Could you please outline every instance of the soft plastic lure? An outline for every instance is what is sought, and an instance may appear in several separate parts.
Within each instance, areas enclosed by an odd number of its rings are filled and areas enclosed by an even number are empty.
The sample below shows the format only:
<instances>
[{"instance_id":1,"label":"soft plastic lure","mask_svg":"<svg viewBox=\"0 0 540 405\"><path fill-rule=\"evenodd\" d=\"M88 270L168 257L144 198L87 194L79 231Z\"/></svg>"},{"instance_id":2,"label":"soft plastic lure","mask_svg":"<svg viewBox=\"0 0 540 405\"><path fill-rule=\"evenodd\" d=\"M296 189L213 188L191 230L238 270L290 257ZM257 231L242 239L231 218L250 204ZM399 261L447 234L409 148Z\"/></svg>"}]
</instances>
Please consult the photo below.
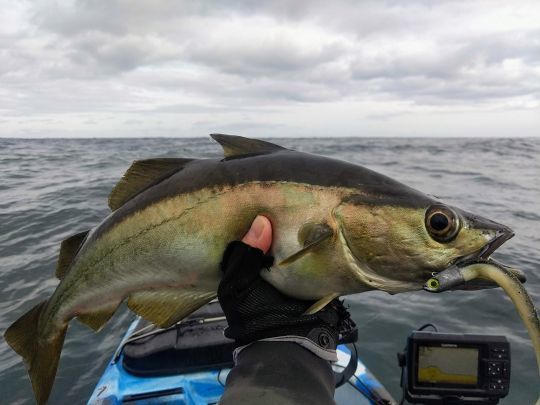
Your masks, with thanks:
<instances>
[{"instance_id":1,"label":"soft plastic lure","mask_svg":"<svg viewBox=\"0 0 540 405\"><path fill-rule=\"evenodd\" d=\"M533 344L540 373L540 322L537 311L529 295L517 277L515 270L494 261L490 261L469 264L463 267L453 266L437 274L426 282L424 289L430 292L442 292L456 287L475 279L481 279L493 281L503 289L512 301L528 332ZM540 398L536 401L536 405L540 405Z\"/></svg>"}]
</instances>

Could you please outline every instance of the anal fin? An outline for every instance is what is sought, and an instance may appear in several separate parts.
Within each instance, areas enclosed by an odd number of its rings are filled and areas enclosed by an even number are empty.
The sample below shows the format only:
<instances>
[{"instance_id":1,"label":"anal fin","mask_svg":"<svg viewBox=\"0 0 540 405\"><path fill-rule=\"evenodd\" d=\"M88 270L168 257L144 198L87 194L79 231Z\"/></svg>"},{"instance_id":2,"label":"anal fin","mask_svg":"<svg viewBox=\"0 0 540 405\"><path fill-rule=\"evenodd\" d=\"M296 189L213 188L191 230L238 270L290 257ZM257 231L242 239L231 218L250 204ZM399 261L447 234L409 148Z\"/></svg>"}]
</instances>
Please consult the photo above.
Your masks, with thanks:
<instances>
[{"instance_id":1,"label":"anal fin","mask_svg":"<svg viewBox=\"0 0 540 405\"><path fill-rule=\"evenodd\" d=\"M332 293L320 299L311 306L305 311L304 315L310 315L315 313L321 310L322 309L331 302L331 301L339 296L339 293Z\"/></svg>"},{"instance_id":2,"label":"anal fin","mask_svg":"<svg viewBox=\"0 0 540 405\"><path fill-rule=\"evenodd\" d=\"M128 306L131 310L147 320L163 328L168 327L178 322L202 306L210 301L216 296L216 292L205 292L198 290L183 291L179 289L162 289L164 290L145 291L141 291L133 293L129 296L128 302Z\"/></svg>"},{"instance_id":3,"label":"anal fin","mask_svg":"<svg viewBox=\"0 0 540 405\"><path fill-rule=\"evenodd\" d=\"M100 308L91 312L84 313L77 315L77 319L81 322L98 333L114 314L120 303L119 302L108 306Z\"/></svg>"}]
</instances>

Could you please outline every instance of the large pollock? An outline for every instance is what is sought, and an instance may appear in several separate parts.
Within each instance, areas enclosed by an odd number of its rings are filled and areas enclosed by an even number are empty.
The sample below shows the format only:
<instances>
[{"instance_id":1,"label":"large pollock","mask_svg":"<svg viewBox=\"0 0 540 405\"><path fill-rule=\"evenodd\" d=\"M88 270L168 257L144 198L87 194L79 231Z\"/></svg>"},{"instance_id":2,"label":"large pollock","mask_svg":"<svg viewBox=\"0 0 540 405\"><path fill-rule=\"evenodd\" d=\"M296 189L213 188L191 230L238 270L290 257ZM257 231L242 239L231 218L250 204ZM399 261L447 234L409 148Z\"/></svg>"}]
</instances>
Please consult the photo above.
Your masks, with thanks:
<instances>
[{"instance_id":1,"label":"large pollock","mask_svg":"<svg viewBox=\"0 0 540 405\"><path fill-rule=\"evenodd\" d=\"M61 281L52 296L18 319L4 334L9 345L24 358L38 404L46 403L53 383L68 322L75 317L95 330L100 330L124 299L134 312L163 328L174 324L215 297L220 278L219 261L228 242L241 238L257 215L262 214L271 220L274 232L272 251L276 265L261 275L282 292L303 299L319 300L314 312L332 297L377 289L393 293L420 289L431 276L465 260L484 259L514 234L508 227L449 206L387 177L362 167L341 161L286 149L267 142L234 136L213 134L213 138L224 147L225 159L153 159L134 162L110 195L109 204L113 212L91 231L77 234L62 243L56 274ZM490 285L469 285L473 288L482 288Z\"/></svg>"}]
</instances>

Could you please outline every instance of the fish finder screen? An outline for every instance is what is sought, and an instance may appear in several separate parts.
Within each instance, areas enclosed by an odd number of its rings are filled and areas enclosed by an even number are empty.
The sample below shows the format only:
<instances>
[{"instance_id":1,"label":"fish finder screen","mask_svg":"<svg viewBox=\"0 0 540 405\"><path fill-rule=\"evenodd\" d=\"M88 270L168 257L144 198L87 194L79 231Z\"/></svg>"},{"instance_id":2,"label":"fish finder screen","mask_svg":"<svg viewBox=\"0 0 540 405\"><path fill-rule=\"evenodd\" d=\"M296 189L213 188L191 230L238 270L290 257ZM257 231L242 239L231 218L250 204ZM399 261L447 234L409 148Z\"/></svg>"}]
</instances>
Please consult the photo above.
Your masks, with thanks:
<instances>
[{"instance_id":1,"label":"fish finder screen","mask_svg":"<svg viewBox=\"0 0 540 405\"><path fill-rule=\"evenodd\" d=\"M476 385L478 381L478 364L479 350L474 348L452 347L424 346L418 346L418 382L426 384L472 385Z\"/></svg>"}]
</instances>

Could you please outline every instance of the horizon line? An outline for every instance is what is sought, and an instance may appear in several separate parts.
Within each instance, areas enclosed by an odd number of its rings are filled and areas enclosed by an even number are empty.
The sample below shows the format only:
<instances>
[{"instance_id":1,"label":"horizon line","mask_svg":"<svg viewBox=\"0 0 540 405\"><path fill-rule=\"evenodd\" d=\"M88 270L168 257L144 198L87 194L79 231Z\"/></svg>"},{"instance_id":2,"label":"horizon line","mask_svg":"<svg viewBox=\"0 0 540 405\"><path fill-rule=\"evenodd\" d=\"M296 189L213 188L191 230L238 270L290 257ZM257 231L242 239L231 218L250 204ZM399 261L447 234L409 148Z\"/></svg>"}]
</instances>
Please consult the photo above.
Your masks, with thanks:
<instances>
[{"instance_id":1,"label":"horizon line","mask_svg":"<svg viewBox=\"0 0 540 405\"><path fill-rule=\"evenodd\" d=\"M448 139L535 139L540 138L540 135L524 136L484 136L480 135L472 136L451 135L443 136L434 136L414 135L410 136L398 135L391 136L381 135L374 136L354 135L332 136L270 136L254 137L257 138L285 139L311 139L315 138L320 139L352 139L356 138L363 139ZM45 136L41 137L31 136L25 136L9 137L0 135L0 139L13 140L43 140L47 139L70 140L91 140L106 139L110 140L125 139L206 139L210 137L210 134L198 136L105 136L83 137L77 137ZM251 138L251 136L238 135ZM236 135L238 134L227 134L230 135Z\"/></svg>"}]
</instances>

